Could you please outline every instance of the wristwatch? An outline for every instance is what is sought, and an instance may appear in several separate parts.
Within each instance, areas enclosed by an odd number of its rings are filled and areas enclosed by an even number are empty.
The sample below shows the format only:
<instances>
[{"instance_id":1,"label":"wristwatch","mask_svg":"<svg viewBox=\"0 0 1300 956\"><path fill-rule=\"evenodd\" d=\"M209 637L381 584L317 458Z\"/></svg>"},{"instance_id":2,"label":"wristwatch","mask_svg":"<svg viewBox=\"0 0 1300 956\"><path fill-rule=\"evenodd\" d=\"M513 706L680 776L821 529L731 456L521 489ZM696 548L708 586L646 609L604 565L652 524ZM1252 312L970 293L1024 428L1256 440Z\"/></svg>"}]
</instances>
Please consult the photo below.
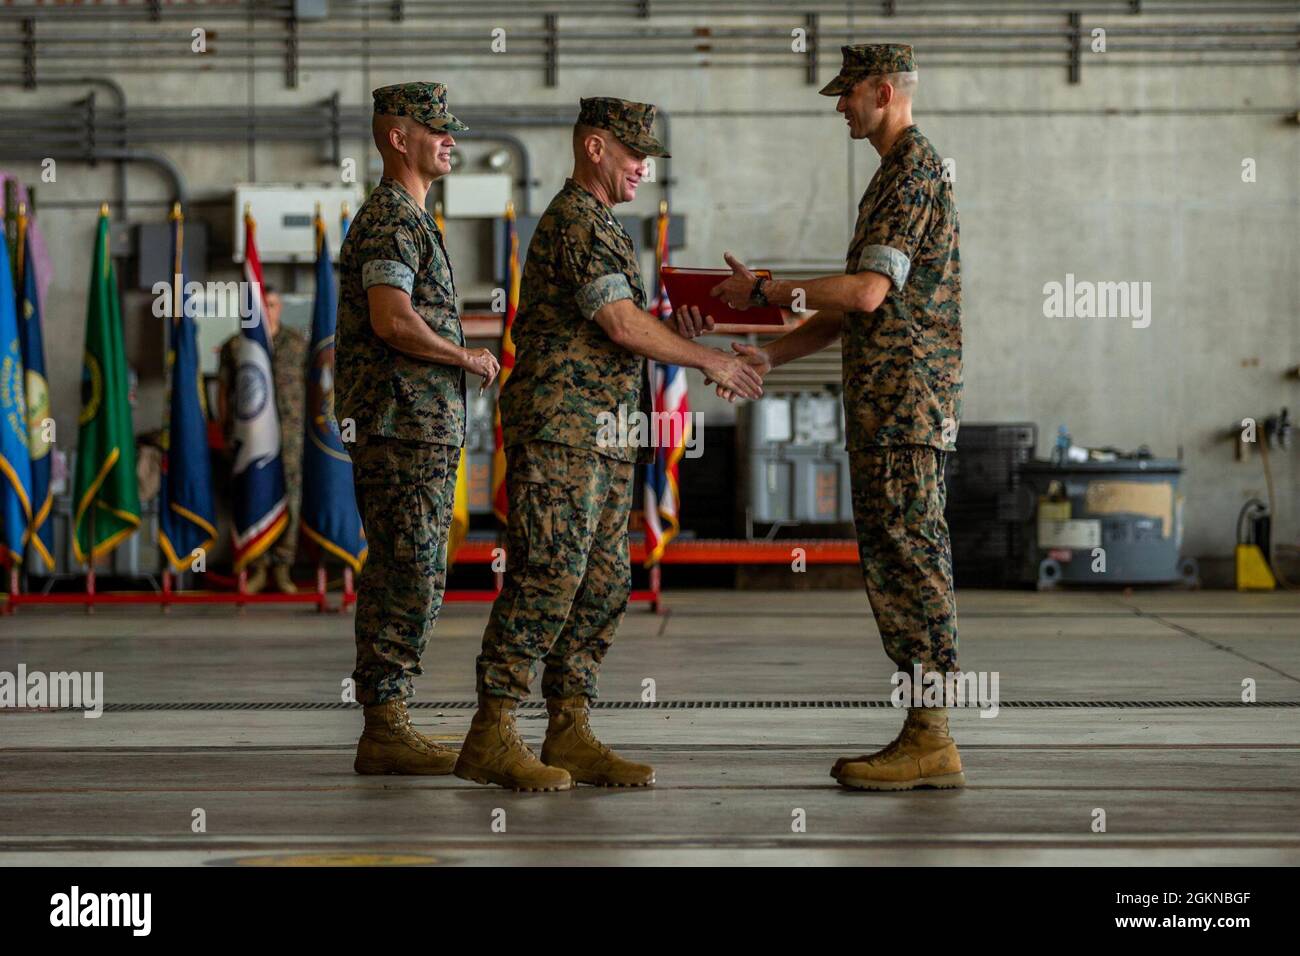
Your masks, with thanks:
<instances>
[{"instance_id":1,"label":"wristwatch","mask_svg":"<svg viewBox=\"0 0 1300 956\"><path fill-rule=\"evenodd\" d=\"M750 295L750 302L761 307L766 307L770 304L762 289L763 285L768 281L767 277L761 276L757 278Z\"/></svg>"}]
</instances>

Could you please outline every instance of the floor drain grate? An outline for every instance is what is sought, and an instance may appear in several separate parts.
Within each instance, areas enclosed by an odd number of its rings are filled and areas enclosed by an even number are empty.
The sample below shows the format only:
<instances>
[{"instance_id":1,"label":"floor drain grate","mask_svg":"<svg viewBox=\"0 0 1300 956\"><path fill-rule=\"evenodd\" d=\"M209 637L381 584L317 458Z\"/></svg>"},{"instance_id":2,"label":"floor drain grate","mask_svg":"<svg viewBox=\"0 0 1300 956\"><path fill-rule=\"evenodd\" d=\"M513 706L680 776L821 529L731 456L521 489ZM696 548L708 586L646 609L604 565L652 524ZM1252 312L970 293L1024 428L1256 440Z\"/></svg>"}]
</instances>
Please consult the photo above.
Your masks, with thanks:
<instances>
[{"instance_id":1,"label":"floor drain grate","mask_svg":"<svg viewBox=\"0 0 1300 956\"><path fill-rule=\"evenodd\" d=\"M891 709L895 706L887 699L769 700L688 699L650 702L617 700L595 702L594 709L623 710L758 709ZM1000 708L1021 709L1081 708L1085 709L1232 708L1300 708L1300 700L1285 700L1248 703L1232 700L1010 700L997 702ZM106 703L103 708L106 713L125 713L155 711L324 711L357 709L360 705L335 701L247 701ZM477 704L471 700L437 701L413 700L408 705L411 709L469 711ZM544 708L544 701L530 700L522 703L521 710L537 710Z\"/></svg>"}]
</instances>

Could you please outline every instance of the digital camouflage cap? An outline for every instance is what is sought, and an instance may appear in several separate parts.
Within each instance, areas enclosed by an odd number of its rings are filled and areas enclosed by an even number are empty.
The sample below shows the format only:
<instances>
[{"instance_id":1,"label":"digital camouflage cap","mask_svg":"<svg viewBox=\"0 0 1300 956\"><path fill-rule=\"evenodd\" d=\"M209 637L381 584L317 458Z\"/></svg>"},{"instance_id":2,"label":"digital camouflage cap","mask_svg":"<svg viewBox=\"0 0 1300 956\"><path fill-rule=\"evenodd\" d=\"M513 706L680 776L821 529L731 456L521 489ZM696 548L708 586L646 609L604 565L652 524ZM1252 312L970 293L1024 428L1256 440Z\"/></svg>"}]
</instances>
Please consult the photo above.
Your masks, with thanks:
<instances>
[{"instance_id":1,"label":"digital camouflage cap","mask_svg":"<svg viewBox=\"0 0 1300 956\"><path fill-rule=\"evenodd\" d=\"M657 109L654 105L606 97L581 98L578 124L606 130L614 134L625 146L649 156L670 158L670 154L652 133Z\"/></svg>"},{"instance_id":2,"label":"digital camouflage cap","mask_svg":"<svg viewBox=\"0 0 1300 956\"><path fill-rule=\"evenodd\" d=\"M867 76L905 72L912 72L917 69L913 48L906 44L861 44L842 47L842 66L838 75L818 92L823 95L839 96L849 92L856 83Z\"/></svg>"},{"instance_id":3,"label":"digital camouflage cap","mask_svg":"<svg viewBox=\"0 0 1300 956\"><path fill-rule=\"evenodd\" d=\"M469 129L447 110L447 89L444 84L428 82L413 82L382 87L373 91L373 114L413 118L427 127L438 132L456 132Z\"/></svg>"}]
</instances>

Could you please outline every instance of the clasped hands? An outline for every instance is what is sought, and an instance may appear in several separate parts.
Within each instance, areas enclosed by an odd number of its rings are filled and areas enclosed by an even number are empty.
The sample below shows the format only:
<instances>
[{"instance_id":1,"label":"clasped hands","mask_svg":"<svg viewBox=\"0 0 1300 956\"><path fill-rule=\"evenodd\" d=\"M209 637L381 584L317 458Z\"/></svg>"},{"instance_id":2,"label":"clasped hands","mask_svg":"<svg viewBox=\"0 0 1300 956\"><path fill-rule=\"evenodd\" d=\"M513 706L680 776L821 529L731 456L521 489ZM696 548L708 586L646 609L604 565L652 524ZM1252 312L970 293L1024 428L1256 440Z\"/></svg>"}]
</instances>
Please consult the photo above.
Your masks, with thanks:
<instances>
[{"instance_id":1,"label":"clasped hands","mask_svg":"<svg viewBox=\"0 0 1300 956\"><path fill-rule=\"evenodd\" d=\"M717 348L718 367L705 369L705 384L716 384L717 395L733 403L737 397L756 398L761 395L761 382L772 368L770 359L764 349L743 342L733 342L731 347L735 355L730 355ZM724 258L733 271L731 275L710 290L710 295L721 299L734 310L743 311L752 304L751 297L757 276L730 253L724 253ZM713 317L702 314L696 306L681 306L674 314L676 332L690 340L715 329Z\"/></svg>"}]
</instances>

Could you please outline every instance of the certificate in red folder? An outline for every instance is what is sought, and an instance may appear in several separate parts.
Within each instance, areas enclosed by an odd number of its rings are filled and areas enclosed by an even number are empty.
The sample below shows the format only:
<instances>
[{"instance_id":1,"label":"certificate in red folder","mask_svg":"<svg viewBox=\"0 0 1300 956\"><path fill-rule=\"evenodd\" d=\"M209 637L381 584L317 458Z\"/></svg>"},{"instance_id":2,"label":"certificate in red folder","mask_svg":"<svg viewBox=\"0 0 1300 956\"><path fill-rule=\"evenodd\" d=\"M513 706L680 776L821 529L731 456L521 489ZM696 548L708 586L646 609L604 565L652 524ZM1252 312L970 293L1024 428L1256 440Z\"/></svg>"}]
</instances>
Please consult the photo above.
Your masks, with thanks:
<instances>
[{"instance_id":1,"label":"certificate in red folder","mask_svg":"<svg viewBox=\"0 0 1300 956\"><path fill-rule=\"evenodd\" d=\"M684 268L664 265L660 272L674 311L683 306L695 306L703 316L711 316L715 324L759 325L784 326L784 321L780 310L777 306L753 307L743 311L733 309L721 299L710 296L709 291L732 274L731 269ZM770 270L754 269L755 276L772 278Z\"/></svg>"}]
</instances>

